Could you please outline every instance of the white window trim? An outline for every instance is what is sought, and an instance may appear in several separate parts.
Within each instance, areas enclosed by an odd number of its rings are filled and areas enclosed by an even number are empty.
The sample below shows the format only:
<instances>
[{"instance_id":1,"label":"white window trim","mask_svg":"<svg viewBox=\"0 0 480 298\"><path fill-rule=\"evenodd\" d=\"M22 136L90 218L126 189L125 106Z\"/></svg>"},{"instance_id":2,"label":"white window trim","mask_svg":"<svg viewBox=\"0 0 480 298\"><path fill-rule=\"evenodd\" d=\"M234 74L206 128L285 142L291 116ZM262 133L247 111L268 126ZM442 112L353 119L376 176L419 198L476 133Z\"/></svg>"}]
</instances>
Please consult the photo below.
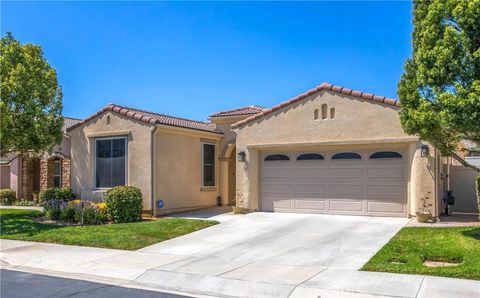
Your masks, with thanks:
<instances>
[{"instance_id":1,"label":"white window trim","mask_svg":"<svg viewBox=\"0 0 480 298\"><path fill-rule=\"evenodd\" d=\"M116 137L112 137L114 136L110 137L107 137L95 138L94 149L94 166L93 170L94 174L93 176L94 180L93 183L95 191L96 190L107 190L112 188L110 187L97 187L97 173L96 169L97 151L97 141L100 140L105 140L124 139L125 141L125 185L128 185L128 179L127 181L128 175L128 139L126 136Z\"/></svg>"},{"instance_id":2,"label":"white window trim","mask_svg":"<svg viewBox=\"0 0 480 298\"><path fill-rule=\"evenodd\" d=\"M209 188L216 188L217 183L216 182L217 171L216 170L216 160L217 148L216 143L207 141L202 141L201 144L201 187L206 189ZM214 161L213 165L214 175L213 179L214 185L207 185L209 186L204 185L204 164L205 166L204 159L204 145L210 145L214 146Z\"/></svg>"},{"instance_id":3,"label":"white window trim","mask_svg":"<svg viewBox=\"0 0 480 298\"><path fill-rule=\"evenodd\" d=\"M53 180L54 178L53 183L55 183L55 177L59 176L59 186L57 187L62 187L62 163L61 159L57 158L53 160L54 164L54 168L58 163L60 171L58 175L55 175L55 168L54 169ZM54 187L56 187L55 185Z\"/></svg>"}]
</instances>

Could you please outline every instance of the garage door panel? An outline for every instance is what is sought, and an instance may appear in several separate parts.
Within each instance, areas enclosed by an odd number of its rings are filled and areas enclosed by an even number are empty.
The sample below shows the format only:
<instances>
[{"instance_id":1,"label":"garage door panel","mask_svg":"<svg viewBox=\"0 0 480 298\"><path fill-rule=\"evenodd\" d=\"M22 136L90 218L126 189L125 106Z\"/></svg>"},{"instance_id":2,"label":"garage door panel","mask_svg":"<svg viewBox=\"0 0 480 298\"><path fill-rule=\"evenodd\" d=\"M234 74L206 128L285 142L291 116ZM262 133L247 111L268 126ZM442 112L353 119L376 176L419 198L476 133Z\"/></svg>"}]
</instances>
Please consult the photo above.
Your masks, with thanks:
<instances>
[{"instance_id":1,"label":"garage door panel","mask_svg":"<svg viewBox=\"0 0 480 298\"><path fill-rule=\"evenodd\" d=\"M292 200L288 198L284 199L282 199L278 198L278 199L273 200L273 205L275 209L279 208L284 209L291 209Z\"/></svg>"},{"instance_id":2,"label":"garage door panel","mask_svg":"<svg viewBox=\"0 0 480 298\"><path fill-rule=\"evenodd\" d=\"M322 167L306 168L298 168L298 167L294 169L294 177L300 178L309 177L316 177L325 178L329 177L329 169L327 168Z\"/></svg>"},{"instance_id":3,"label":"garage door panel","mask_svg":"<svg viewBox=\"0 0 480 298\"><path fill-rule=\"evenodd\" d=\"M319 177L303 177L300 179L297 178L299 177L295 177L295 181L292 183L297 184L328 184L329 182L329 180L326 176L325 178ZM301 181L300 183L297 181Z\"/></svg>"},{"instance_id":4,"label":"garage door panel","mask_svg":"<svg viewBox=\"0 0 480 298\"><path fill-rule=\"evenodd\" d=\"M334 211L353 212L362 212L363 205L363 201L345 200L330 200L329 203L329 207L330 211Z\"/></svg>"},{"instance_id":5,"label":"garage door panel","mask_svg":"<svg viewBox=\"0 0 480 298\"><path fill-rule=\"evenodd\" d=\"M286 194L290 193L292 188L290 184L278 184L268 183L264 183L263 188L263 193L268 195L269 194Z\"/></svg>"},{"instance_id":6,"label":"garage door panel","mask_svg":"<svg viewBox=\"0 0 480 298\"><path fill-rule=\"evenodd\" d=\"M400 179L405 177L405 170L404 166L401 166L397 165L393 167L384 166L380 167L368 167L367 172L367 177L370 178L398 178Z\"/></svg>"},{"instance_id":7,"label":"garage door panel","mask_svg":"<svg viewBox=\"0 0 480 298\"><path fill-rule=\"evenodd\" d=\"M295 209L308 210L312 210L325 211L326 209L326 201L324 200L317 200L299 199L295 199L294 202L294 207Z\"/></svg>"},{"instance_id":8,"label":"garage door panel","mask_svg":"<svg viewBox=\"0 0 480 298\"><path fill-rule=\"evenodd\" d=\"M403 214L405 205L401 203L393 203L386 201L381 202L377 201L368 201L367 204L367 212L380 213L399 213Z\"/></svg>"},{"instance_id":9,"label":"garage door panel","mask_svg":"<svg viewBox=\"0 0 480 298\"><path fill-rule=\"evenodd\" d=\"M383 184L373 185L369 184L367 187L367 195L381 195L386 196L390 195L395 196L404 196L405 194L405 190L404 185L393 185Z\"/></svg>"},{"instance_id":10,"label":"garage door panel","mask_svg":"<svg viewBox=\"0 0 480 298\"><path fill-rule=\"evenodd\" d=\"M330 168L330 177L337 178L362 178L364 174L364 169L362 168L348 167L336 167L334 168Z\"/></svg>"},{"instance_id":11,"label":"garage door panel","mask_svg":"<svg viewBox=\"0 0 480 298\"><path fill-rule=\"evenodd\" d=\"M356 152L362 155L362 160L330 160L336 152L323 152L324 160L298 160L262 162L262 210L284 212L325 213L336 214L386 216L405 216L407 199L406 176L406 164L404 159L387 159L383 158L371 159L369 151ZM295 152L288 152L290 157L300 154Z\"/></svg>"},{"instance_id":12,"label":"garage door panel","mask_svg":"<svg viewBox=\"0 0 480 298\"><path fill-rule=\"evenodd\" d=\"M290 184L292 180L290 177L268 177L264 178L264 184Z\"/></svg>"},{"instance_id":13,"label":"garage door panel","mask_svg":"<svg viewBox=\"0 0 480 298\"><path fill-rule=\"evenodd\" d=\"M318 195L327 194L328 192L328 185L324 183L325 184L308 184L302 183L304 184L295 184L294 187L294 194L307 194Z\"/></svg>"},{"instance_id":14,"label":"garage door panel","mask_svg":"<svg viewBox=\"0 0 480 298\"><path fill-rule=\"evenodd\" d=\"M333 195L352 195L363 196L364 190L363 192L364 186L365 185L359 184L330 184L330 194Z\"/></svg>"},{"instance_id":15,"label":"garage door panel","mask_svg":"<svg viewBox=\"0 0 480 298\"><path fill-rule=\"evenodd\" d=\"M291 176L291 168L279 167L281 168L265 168L264 171L264 177L277 178L284 178L282 177L290 178Z\"/></svg>"}]
</instances>

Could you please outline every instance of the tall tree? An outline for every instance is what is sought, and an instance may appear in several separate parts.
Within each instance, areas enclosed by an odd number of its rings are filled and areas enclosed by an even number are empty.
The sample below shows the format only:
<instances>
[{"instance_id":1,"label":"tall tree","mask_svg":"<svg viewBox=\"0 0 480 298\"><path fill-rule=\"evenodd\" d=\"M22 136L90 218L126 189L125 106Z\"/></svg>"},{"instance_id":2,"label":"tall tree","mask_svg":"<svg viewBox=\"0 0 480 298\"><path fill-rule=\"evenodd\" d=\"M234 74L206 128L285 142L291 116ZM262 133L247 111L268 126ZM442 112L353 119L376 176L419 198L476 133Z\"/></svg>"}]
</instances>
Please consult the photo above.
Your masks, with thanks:
<instances>
[{"instance_id":1,"label":"tall tree","mask_svg":"<svg viewBox=\"0 0 480 298\"><path fill-rule=\"evenodd\" d=\"M51 151L54 145L60 143L62 136L62 93L61 88L58 84L56 71L52 68L44 57L40 46L31 44L22 44L13 37L11 33L7 33L1 40L0 55L0 73L1 77L0 94L0 155L4 156L9 153L26 153L39 154L45 151Z\"/></svg>"},{"instance_id":2,"label":"tall tree","mask_svg":"<svg viewBox=\"0 0 480 298\"><path fill-rule=\"evenodd\" d=\"M468 163L458 153L457 148L459 141L467 140L474 145L465 149L469 152L480 152L480 0L459 1L455 0L434 0L432 1L414 1L413 8L413 55L405 62L405 69L398 86L398 93L401 103L400 117L404 130L410 134L417 134L424 140L428 141L441 151L443 155L452 156L462 164L480 172L480 168Z\"/></svg>"}]
</instances>

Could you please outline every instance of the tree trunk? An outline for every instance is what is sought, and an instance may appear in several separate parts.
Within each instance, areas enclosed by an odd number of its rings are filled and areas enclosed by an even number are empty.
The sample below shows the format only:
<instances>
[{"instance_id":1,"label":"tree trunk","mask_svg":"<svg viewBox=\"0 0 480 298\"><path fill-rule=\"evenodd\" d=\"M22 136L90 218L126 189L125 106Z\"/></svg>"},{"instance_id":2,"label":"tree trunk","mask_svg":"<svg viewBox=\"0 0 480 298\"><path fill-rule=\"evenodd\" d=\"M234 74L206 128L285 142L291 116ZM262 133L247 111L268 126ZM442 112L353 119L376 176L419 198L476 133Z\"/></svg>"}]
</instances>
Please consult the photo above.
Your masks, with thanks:
<instances>
[{"instance_id":1,"label":"tree trunk","mask_svg":"<svg viewBox=\"0 0 480 298\"><path fill-rule=\"evenodd\" d=\"M451 156L461 164L464 166L474 170L475 171L480 174L480 168L476 166L469 163L462 158L457 154L453 152Z\"/></svg>"}]
</instances>

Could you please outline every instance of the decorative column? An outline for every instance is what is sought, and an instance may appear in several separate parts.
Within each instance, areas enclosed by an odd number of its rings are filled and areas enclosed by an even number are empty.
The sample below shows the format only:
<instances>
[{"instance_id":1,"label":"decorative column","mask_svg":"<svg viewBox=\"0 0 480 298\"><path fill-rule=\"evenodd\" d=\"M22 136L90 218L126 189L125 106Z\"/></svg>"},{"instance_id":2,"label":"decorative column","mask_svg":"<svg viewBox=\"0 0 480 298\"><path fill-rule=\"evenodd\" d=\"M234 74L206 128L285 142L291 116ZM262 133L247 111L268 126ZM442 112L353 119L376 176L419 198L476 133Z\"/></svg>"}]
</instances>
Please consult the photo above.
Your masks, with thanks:
<instances>
[{"instance_id":1,"label":"decorative column","mask_svg":"<svg viewBox=\"0 0 480 298\"><path fill-rule=\"evenodd\" d=\"M22 157L22 189L23 199L30 200L34 199L33 198L32 194L33 192L33 161L29 158Z\"/></svg>"},{"instance_id":2,"label":"decorative column","mask_svg":"<svg viewBox=\"0 0 480 298\"><path fill-rule=\"evenodd\" d=\"M71 164L70 160L66 159L62 159L61 168L61 181L62 187L71 187L71 180L70 182L71 176Z\"/></svg>"},{"instance_id":3,"label":"decorative column","mask_svg":"<svg viewBox=\"0 0 480 298\"><path fill-rule=\"evenodd\" d=\"M48 159L44 158L40 159L40 190L44 190L44 189L48 188Z\"/></svg>"}]
</instances>

